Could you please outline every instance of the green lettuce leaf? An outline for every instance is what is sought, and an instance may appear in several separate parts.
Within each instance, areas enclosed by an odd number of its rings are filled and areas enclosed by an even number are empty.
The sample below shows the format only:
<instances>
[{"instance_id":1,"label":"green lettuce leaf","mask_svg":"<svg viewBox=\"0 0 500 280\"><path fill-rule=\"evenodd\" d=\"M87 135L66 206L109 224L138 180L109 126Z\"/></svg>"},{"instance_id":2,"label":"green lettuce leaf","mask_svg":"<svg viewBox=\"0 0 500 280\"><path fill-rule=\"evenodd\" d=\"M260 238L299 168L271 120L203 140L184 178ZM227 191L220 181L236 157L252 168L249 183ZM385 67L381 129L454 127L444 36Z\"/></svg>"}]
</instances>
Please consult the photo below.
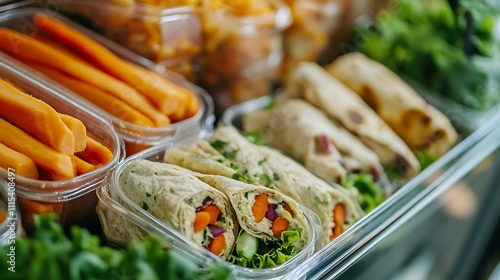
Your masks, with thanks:
<instances>
[{"instance_id":1,"label":"green lettuce leaf","mask_svg":"<svg viewBox=\"0 0 500 280\"><path fill-rule=\"evenodd\" d=\"M359 194L358 198L358 202L365 213L369 213L371 211L375 208L385 200L381 186L377 183L373 181L373 177L371 175L367 174L361 172L361 173L354 174L354 173L344 176L341 182L342 186L348 189L352 188L356 188Z\"/></svg>"},{"instance_id":2,"label":"green lettuce leaf","mask_svg":"<svg viewBox=\"0 0 500 280\"><path fill-rule=\"evenodd\" d=\"M252 268L270 268L278 266L289 260L298 253L298 250L293 243L300 240L302 235L302 228L298 229L293 229L282 232L280 240L275 241L270 241L258 240L258 250L249 258L236 254L237 248L235 248L232 254L228 259L229 262L240 266Z\"/></svg>"}]
</instances>

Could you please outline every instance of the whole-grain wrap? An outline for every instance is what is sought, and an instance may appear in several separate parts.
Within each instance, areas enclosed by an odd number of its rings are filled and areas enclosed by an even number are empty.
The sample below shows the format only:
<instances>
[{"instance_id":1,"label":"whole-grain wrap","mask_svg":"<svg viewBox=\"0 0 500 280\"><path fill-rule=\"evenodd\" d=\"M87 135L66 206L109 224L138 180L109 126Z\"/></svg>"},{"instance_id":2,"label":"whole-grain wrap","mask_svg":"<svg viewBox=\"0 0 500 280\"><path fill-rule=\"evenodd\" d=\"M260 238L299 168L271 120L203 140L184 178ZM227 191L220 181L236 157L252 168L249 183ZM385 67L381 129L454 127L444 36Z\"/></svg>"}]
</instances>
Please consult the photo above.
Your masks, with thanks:
<instances>
[{"instance_id":1,"label":"whole-grain wrap","mask_svg":"<svg viewBox=\"0 0 500 280\"><path fill-rule=\"evenodd\" d=\"M232 250L236 239L237 225L232 208L226 195L203 182L180 168L176 166L163 163L158 163L145 160L133 160L122 172L119 179L121 190L129 199L169 226L178 231L190 240L203 246L222 258L228 257ZM214 248L216 243L218 248ZM224 245L222 249L221 242Z\"/></svg>"},{"instance_id":2,"label":"whole-grain wrap","mask_svg":"<svg viewBox=\"0 0 500 280\"><path fill-rule=\"evenodd\" d=\"M268 147L257 146L249 142L232 127L218 127L209 140L211 145L210 150L204 154L212 154L214 149L218 151L218 156L213 155L202 163L212 167L195 168L201 165L192 161L198 156L184 157L178 155L179 149L168 149L165 154L165 160L171 163L180 165L192 170L200 172L210 170L216 175L220 175L232 169L233 173L231 177L248 183L259 184L268 188L277 190L312 210L321 218L323 230L320 235L321 242L325 245L341 233L361 217L362 212L358 205L343 192L329 185L324 181L315 176L293 160ZM192 148L189 153L194 153L207 147L207 143L201 145L199 141L196 148Z\"/></svg>"},{"instance_id":3,"label":"whole-grain wrap","mask_svg":"<svg viewBox=\"0 0 500 280\"><path fill-rule=\"evenodd\" d=\"M362 171L373 175L375 182L379 180L384 174L377 155L369 149L352 134L327 117L324 113L317 108L302 100L294 99L280 101L274 108L256 111L245 115L243 119L243 127L246 132L259 131L262 135L266 135L265 139L266 143L282 151L303 163L309 169L319 176L328 181L335 181L340 182L347 172L356 173Z\"/></svg>"},{"instance_id":4,"label":"whole-grain wrap","mask_svg":"<svg viewBox=\"0 0 500 280\"><path fill-rule=\"evenodd\" d=\"M299 204L289 197L282 194L276 190L256 185L246 183L219 175L206 175L198 173L194 175L202 181L226 194L230 201L235 213L241 228L256 237L266 240L276 240L280 239L282 231L278 230L273 230L273 222L279 218L287 221L288 226L285 230L296 230L300 229L301 239L296 241L296 247L300 250L305 246L310 236L310 229L303 212L299 207Z\"/></svg>"},{"instance_id":5,"label":"whole-grain wrap","mask_svg":"<svg viewBox=\"0 0 500 280\"><path fill-rule=\"evenodd\" d=\"M368 147L376 153L381 163L385 165L393 165L402 177L407 178L416 175L420 170L420 165L413 153L403 141L359 96L333 77L321 67L314 63L306 62L302 62L295 69L290 79L286 85L285 97L293 99L298 98L304 99L313 105L320 108L330 117L338 121L346 128L353 133Z\"/></svg>"},{"instance_id":6,"label":"whole-grain wrap","mask_svg":"<svg viewBox=\"0 0 500 280\"><path fill-rule=\"evenodd\" d=\"M441 156L457 142L457 133L446 116L430 105L416 92L399 77L385 66L373 60L358 52L354 52L342 56L325 68L328 72L360 96L408 145L414 151L424 151L435 158Z\"/></svg>"}]
</instances>

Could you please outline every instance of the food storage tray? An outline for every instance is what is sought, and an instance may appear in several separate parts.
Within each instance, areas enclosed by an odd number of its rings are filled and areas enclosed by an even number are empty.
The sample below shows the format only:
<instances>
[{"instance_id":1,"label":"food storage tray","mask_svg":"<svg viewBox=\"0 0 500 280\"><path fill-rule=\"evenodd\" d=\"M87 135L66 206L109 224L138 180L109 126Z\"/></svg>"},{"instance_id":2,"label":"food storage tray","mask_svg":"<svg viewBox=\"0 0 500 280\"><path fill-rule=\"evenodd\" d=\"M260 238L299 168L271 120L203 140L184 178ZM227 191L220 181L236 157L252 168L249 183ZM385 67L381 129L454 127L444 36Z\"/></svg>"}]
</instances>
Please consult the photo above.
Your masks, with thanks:
<instances>
[{"instance_id":1,"label":"food storage tray","mask_svg":"<svg viewBox=\"0 0 500 280\"><path fill-rule=\"evenodd\" d=\"M211 260L231 269L231 279L280 279L295 267L306 261L308 257L312 255L316 249L316 244L321 222L316 214L304 207L302 208L311 228L311 237L304 249L284 264L273 268L261 269L246 268L232 264L222 260L188 240L176 231L169 227L126 197L120 189L119 184L119 178L124 169L134 160L139 159L145 159L156 162L162 162L165 150L170 147L194 144L198 138L190 138L174 143L168 143L150 148L142 152L128 158L118 165L111 176L104 182L98 192L101 207L107 211L111 211L122 214L122 218L132 226L140 228L145 233L154 234L170 247L181 252L186 250L197 257L202 259L205 258L205 262ZM126 242L120 242L120 238L111 238L107 239L114 245L122 246L126 245ZM104 222L102 213L100 213L101 222ZM104 233L106 233L106 225L103 224ZM127 218L128 214L134 218Z\"/></svg>"},{"instance_id":2,"label":"food storage tray","mask_svg":"<svg viewBox=\"0 0 500 280\"><path fill-rule=\"evenodd\" d=\"M189 82L181 76L168 70L164 67L150 61L85 28L62 16L57 11L35 8L21 8L8 11L0 14L0 25L5 28L9 28L25 34L32 34L38 32L37 28L33 23L33 18L38 12L61 21L84 34L103 45L122 58L156 72L174 83L190 90L195 93L199 100L200 104L200 109L196 115L186 120L166 126L153 128L136 125L122 120L106 112L78 95L63 87L42 75L45 80L52 81L52 88L56 89L79 104L83 104L91 110L111 120L119 136L125 143L128 156L149 147L168 141L173 141L177 138L182 138L188 135L207 135L212 131L215 119L213 112L213 101L209 94L199 87Z\"/></svg>"},{"instance_id":3,"label":"food storage tray","mask_svg":"<svg viewBox=\"0 0 500 280\"><path fill-rule=\"evenodd\" d=\"M116 166L123 158L124 154L123 144L113 127L108 119L91 111L89 108L70 98L62 92L58 91L56 86L42 76L23 67L0 52L0 78L10 81L33 96L40 99L48 104L60 113L72 116L82 121L87 129L87 133L104 145L112 152L113 156L109 162L93 171L76 177L70 180L58 181L47 181L31 179L19 176L15 176L16 193L18 201L22 207L22 200L31 201L45 205L50 205L59 215L58 222L65 227L75 224L83 225L95 218L95 213L94 209L97 202L95 191L102 181ZM21 207L23 225L28 231L33 225L33 215L38 214L32 208ZM9 175L7 170L0 168L0 178L8 181Z\"/></svg>"},{"instance_id":4,"label":"food storage tray","mask_svg":"<svg viewBox=\"0 0 500 280\"><path fill-rule=\"evenodd\" d=\"M500 123L500 110L494 109L477 115L474 119L461 107L444 99L440 100L434 104L432 96L424 94L428 102L434 105L449 117L461 137L461 141L439 159L401 187L391 196L379 206L356 223L325 247L316 253L287 276L293 279L307 276L311 277L325 269L331 271L347 260L365 244L377 236L406 213L415 207L417 207L428 193L439 186L445 180L449 170L454 170L465 154L479 145L478 143L488 136ZM266 96L228 108L220 120L220 124L233 126L241 131L242 125L242 117L246 114L273 105L275 97Z\"/></svg>"}]
</instances>

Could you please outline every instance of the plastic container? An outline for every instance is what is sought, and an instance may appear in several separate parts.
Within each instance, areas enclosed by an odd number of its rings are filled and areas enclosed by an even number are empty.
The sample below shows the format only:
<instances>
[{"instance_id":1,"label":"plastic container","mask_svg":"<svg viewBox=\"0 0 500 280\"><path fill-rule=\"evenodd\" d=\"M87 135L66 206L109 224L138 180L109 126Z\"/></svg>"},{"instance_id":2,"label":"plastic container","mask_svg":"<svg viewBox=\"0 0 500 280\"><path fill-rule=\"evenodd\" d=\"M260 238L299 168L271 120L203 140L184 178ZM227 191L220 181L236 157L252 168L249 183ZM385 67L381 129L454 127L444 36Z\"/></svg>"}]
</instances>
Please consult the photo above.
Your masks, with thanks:
<instances>
[{"instance_id":1,"label":"plastic container","mask_svg":"<svg viewBox=\"0 0 500 280\"><path fill-rule=\"evenodd\" d=\"M14 174L11 173L6 180L0 177L0 212L4 217L0 223L0 247L10 244L12 244L15 239L21 236L24 232L21 223L21 217L18 205L17 204L17 198L15 189ZM13 180L9 180L10 177Z\"/></svg>"},{"instance_id":2,"label":"plastic container","mask_svg":"<svg viewBox=\"0 0 500 280\"><path fill-rule=\"evenodd\" d=\"M279 77L279 70L283 55L282 43L284 29L288 27L291 21L290 9L280 1L272 1L274 10L266 14L242 17L235 16L228 14L220 14L224 11L203 12L203 25L204 45L201 63L201 84L214 98L216 106L216 112L220 113L229 106L268 94Z\"/></svg>"},{"instance_id":3,"label":"plastic container","mask_svg":"<svg viewBox=\"0 0 500 280\"><path fill-rule=\"evenodd\" d=\"M38 13L45 13L57 19L82 32L93 39L99 42L124 59L148 68L160 74L169 80L181 86L190 90L196 94L200 102L200 109L196 115L189 119L166 126L153 128L136 125L122 120L108 113L61 86L57 86L54 81L54 88L79 103L84 104L93 111L110 119L121 139L125 142L127 155L133 154L152 146L178 138L182 138L188 135L208 135L213 129L214 120L213 111L213 100L205 91L176 74L115 44L111 41L82 27L52 11L33 8L22 8L24 9L13 10L0 14L0 24L4 27L28 34L36 33L37 29L32 23L33 16Z\"/></svg>"},{"instance_id":4,"label":"plastic container","mask_svg":"<svg viewBox=\"0 0 500 280\"><path fill-rule=\"evenodd\" d=\"M347 266L345 262L349 261L349 256L357 253L362 246L374 238L391 224L420 203L431 190L437 187L458 168L465 159L461 158L472 149L477 149L476 145L488 137L488 134L500 125L500 110L494 110L477 115L473 118L462 108L448 100L428 98L427 94L423 94L427 101L448 116L461 136L461 141L439 159L401 187L391 196L379 206L369 213L326 246L292 271L285 277L290 279L309 278L319 275L323 277L325 271L335 271L336 267ZM265 108L274 102L272 97L262 97L232 107L227 110L220 120L221 124L231 125L241 130L242 126L242 117L251 112Z\"/></svg>"},{"instance_id":5,"label":"plastic container","mask_svg":"<svg viewBox=\"0 0 500 280\"><path fill-rule=\"evenodd\" d=\"M188 240L183 236L137 205L124 195L119 185L119 178L124 169L135 159L147 159L153 161L162 161L165 149L172 147L172 144L165 144L160 146L154 147L128 158L118 166L108 180L103 183L103 187L99 189L98 194L100 200L98 210L104 232L108 241L112 244L122 246L134 239L140 238L146 234L155 234L169 246L177 250L188 252L205 261L212 260L223 265L231 268L231 274L233 279L276 279L280 278L296 266L304 261L314 253L320 224L319 218L311 211L306 208L302 208L311 228L311 237L304 249L286 263L275 268L261 269L244 268L222 260L201 247ZM129 223L120 227L127 232L116 233L120 230L116 228L110 228L105 221L111 218L118 218L122 224ZM193 143L197 139L186 139L178 143L183 145Z\"/></svg>"},{"instance_id":6,"label":"plastic container","mask_svg":"<svg viewBox=\"0 0 500 280\"><path fill-rule=\"evenodd\" d=\"M283 64L282 81L286 81L290 71L295 65L301 61L317 61L323 52L329 44L330 37L337 28L341 21L342 7L339 0L288 0L286 1L290 8L293 21L290 27L285 30L284 35L284 57Z\"/></svg>"},{"instance_id":7,"label":"plastic container","mask_svg":"<svg viewBox=\"0 0 500 280\"><path fill-rule=\"evenodd\" d=\"M17 199L21 212L23 225L27 231L31 230L33 225L33 215L43 212L55 212L59 215L58 222L65 227L76 224L85 225L95 220L95 208L97 201L95 191L104 179L123 157L123 145L109 121L105 118L90 111L84 106L53 89L54 85L47 81L43 77L20 66L0 52L0 78L7 80L18 86L26 92L48 104L60 113L70 115L82 121L87 129L87 134L107 147L114 155L109 162L93 171L76 177L70 180L60 181L47 181L31 179L16 175L13 180L15 184ZM9 181L10 176L7 170L0 168L0 178Z\"/></svg>"},{"instance_id":8,"label":"plastic container","mask_svg":"<svg viewBox=\"0 0 500 280\"><path fill-rule=\"evenodd\" d=\"M69 0L71 1L62 1L57 9L61 10L71 18L86 24L113 41L144 57L186 77L191 81L195 81L197 76L199 57L201 50L201 26L199 18L191 6L175 7L159 6L137 3L141 1L113 1L109 0L99 1ZM50 0L47 4L50 8Z\"/></svg>"}]
</instances>

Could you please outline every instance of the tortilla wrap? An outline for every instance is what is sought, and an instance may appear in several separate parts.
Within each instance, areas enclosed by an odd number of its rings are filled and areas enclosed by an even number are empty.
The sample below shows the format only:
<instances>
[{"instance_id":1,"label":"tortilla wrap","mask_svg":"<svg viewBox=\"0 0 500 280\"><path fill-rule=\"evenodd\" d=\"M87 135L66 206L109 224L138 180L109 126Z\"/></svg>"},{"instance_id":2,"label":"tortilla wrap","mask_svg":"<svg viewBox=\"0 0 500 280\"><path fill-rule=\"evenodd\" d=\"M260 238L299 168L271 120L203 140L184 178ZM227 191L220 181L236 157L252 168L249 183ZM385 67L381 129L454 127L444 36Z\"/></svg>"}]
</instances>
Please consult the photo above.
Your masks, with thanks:
<instances>
[{"instance_id":1,"label":"tortilla wrap","mask_svg":"<svg viewBox=\"0 0 500 280\"><path fill-rule=\"evenodd\" d=\"M435 158L442 156L457 142L458 135L447 117L429 104L414 90L399 77L385 66L373 60L358 52L354 52L342 56L325 68L328 72L360 96L408 145L414 151L423 150Z\"/></svg>"},{"instance_id":2,"label":"tortilla wrap","mask_svg":"<svg viewBox=\"0 0 500 280\"><path fill-rule=\"evenodd\" d=\"M276 204L275 212L278 216L286 219L289 223L289 230L302 228L302 234L301 239L294 244L300 251L306 244L310 237L310 230L309 225L304 215L297 202L275 190L260 186L253 185L222 176L216 175L206 175L199 173L193 173L197 178L227 195L234 210L240 226L245 231L258 238L268 240L278 240L281 236L275 236L271 229L272 225L272 221L265 217L262 221L257 222L252 212L252 208L255 202L257 196L264 194L268 197L268 204ZM289 205L292 214L285 210L284 205Z\"/></svg>"},{"instance_id":3,"label":"tortilla wrap","mask_svg":"<svg viewBox=\"0 0 500 280\"><path fill-rule=\"evenodd\" d=\"M331 120L321 111L317 108L302 100L289 99L280 101L275 107L246 114L243 119L243 127L246 132L258 131L267 136L264 140L269 144L305 164L307 168L320 177L328 181L339 181L347 172L352 173L363 171L368 174L372 174L376 181L385 175L376 154L369 149L352 134ZM279 122L281 129L273 129Z\"/></svg>"},{"instance_id":4,"label":"tortilla wrap","mask_svg":"<svg viewBox=\"0 0 500 280\"><path fill-rule=\"evenodd\" d=\"M285 98L292 99L300 98L323 110L328 116L338 121L346 128L357 136L361 141L365 145L375 152L382 164L395 166L398 173L404 178L408 178L417 174L420 170L420 165L413 153L403 141L359 96L333 77L321 67L315 63L303 62L296 67L291 78L286 86L285 94Z\"/></svg>"},{"instance_id":5,"label":"tortilla wrap","mask_svg":"<svg viewBox=\"0 0 500 280\"><path fill-rule=\"evenodd\" d=\"M261 184L271 189L275 189L312 210L320 217L323 229L319 237L322 244L326 245L333 237L333 230L340 232L345 230L362 216L362 211L357 204L347 195L339 189L334 188L305 169L295 161L270 148L262 146L257 146L249 142L232 127L218 127L210 139L210 143L225 143L217 149L221 154L226 154L226 160L221 162L214 160L206 160L204 164L212 164L211 168L201 168L205 170L225 170L231 163L234 170L233 178ZM194 156L173 162L169 155L175 153L175 149L168 149L165 154L165 161L181 165L189 169L200 172L192 167L200 166L190 161ZM342 223L334 223L334 210L337 205L345 210ZM213 175L220 175L215 171Z\"/></svg>"},{"instance_id":6,"label":"tortilla wrap","mask_svg":"<svg viewBox=\"0 0 500 280\"><path fill-rule=\"evenodd\" d=\"M208 226L215 226L223 229L226 242L223 251L218 255L222 258L229 256L233 248L238 230L233 211L226 195L201 181L192 175L182 170L176 166L163 163L158 163L145 160L133 160L122 172L119 179L121 189L128 198L166 224L176 230L195 243L208 247L214 237ZM208 225L203 231L195 232L194 227L197 212L202 211L207 205L215 205L221 212L215 224Z\"/></svg>"}]
</instances>

